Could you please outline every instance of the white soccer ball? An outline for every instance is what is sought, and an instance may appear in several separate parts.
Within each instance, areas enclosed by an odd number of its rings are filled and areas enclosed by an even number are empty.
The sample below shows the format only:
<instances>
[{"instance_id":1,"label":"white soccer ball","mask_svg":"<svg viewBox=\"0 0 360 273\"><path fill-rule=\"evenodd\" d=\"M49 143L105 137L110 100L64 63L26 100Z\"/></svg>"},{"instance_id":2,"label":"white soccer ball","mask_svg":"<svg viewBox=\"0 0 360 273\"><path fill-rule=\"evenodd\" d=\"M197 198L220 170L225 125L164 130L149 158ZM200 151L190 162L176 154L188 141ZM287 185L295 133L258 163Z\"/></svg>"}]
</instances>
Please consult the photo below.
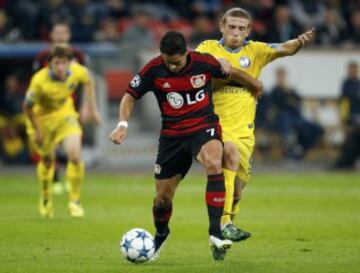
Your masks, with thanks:
<instances>
[{"instance_id":1,"label":"white soccer ball","mask_svg":"<svg viewBox=\"0 0 360 273\"><path fill-rule=\"evenodd\" d=\"M155 249L154 239L152 235L147 231L143 229L139 228L134 228L124 234L120 242L120 250L124 258L131 262L137 263L141 263L147 261L154 255Z\"/></svg>"}]
</instances>

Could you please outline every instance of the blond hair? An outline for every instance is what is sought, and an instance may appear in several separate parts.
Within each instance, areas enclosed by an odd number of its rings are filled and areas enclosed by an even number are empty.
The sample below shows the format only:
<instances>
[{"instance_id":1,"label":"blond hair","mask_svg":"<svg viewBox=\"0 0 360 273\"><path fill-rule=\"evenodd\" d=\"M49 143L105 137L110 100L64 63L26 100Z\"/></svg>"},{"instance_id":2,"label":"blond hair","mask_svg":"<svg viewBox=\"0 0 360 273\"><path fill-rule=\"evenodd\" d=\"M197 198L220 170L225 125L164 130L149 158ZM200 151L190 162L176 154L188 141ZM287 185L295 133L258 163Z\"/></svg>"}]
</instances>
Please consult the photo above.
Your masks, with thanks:
<instances>
[{"instance_id":1,"label":"blond hair","mask_svg":"<svg viewBox=\"0 0 360 273\"><path fill-rule=\"evenodd\" d=\"M250 14L245 10L241 8L235 7L237 8L232 8L226 11L224 15L222 17L221 21L224 25L226 22L227 17L238 17L248 19L251 23L252 18Z\"/></svg>"}]
</instances>

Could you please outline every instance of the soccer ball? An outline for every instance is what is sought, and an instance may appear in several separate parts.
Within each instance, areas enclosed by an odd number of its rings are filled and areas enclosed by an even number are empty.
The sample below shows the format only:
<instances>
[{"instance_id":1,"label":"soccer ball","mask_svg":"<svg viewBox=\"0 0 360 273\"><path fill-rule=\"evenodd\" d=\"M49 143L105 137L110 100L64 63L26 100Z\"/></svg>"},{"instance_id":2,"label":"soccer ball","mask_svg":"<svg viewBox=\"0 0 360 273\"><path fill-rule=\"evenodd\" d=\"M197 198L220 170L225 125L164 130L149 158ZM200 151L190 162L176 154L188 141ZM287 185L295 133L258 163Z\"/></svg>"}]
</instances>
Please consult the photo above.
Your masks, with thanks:
<instances>
[{"instance_id":1,"label":"soccer ball","mask_svg":"<svg viewBox=\"0 0 360 273\"><path fill-rule=\"evenodd\" d=\"M147 231L143 229L139 228L134 228L129 231L125 233L122 237L120 244L120 250L124 258L131 262L137 263L141 263L149 260L154 254L155 250L155 246L153 236Z\"/></svg>"}]
</instances>

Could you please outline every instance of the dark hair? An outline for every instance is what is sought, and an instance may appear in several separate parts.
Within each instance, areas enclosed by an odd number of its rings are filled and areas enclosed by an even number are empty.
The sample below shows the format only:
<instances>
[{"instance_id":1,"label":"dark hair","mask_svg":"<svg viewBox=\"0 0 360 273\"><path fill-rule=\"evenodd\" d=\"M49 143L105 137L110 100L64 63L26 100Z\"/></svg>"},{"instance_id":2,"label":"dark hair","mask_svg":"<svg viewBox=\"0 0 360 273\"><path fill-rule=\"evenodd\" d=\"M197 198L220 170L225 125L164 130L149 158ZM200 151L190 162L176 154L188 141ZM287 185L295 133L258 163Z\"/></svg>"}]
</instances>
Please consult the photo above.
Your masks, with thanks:
<instances>
[{"instance_id":1,"label":"dark hair","mask_svg":"<svg viewBox=\"0 0 360 273\"><path fill-rule=\"evenodd\" d=\"M57 44L53 46L52 47L48 55L48 60L51 61L54 57L65 58L72 60L74 56L73 55L73 50L66 44Z\"/></svg>"},{"instance_id":2,"label":"dark hair","mask_svg":"<svg viewBox=\"0 0 360 273\"><path fill-rule=\"evenodd\" d=\"M183 34L177 31L168 31L162 38L160 42L160 52L167 55L172 56L177 54L184 55L187 49L186 40Z\"/></svg>"},{"instance_id":3,"label":"dark hair","mask_svg":"<svg viewBox=\"0 0 360 273\"><path fill-rule=\"evenodd\" d=\"M222 17L221 21L224 25L226 22L227 17L238 17L248 19L250 22L252 19L252 18L250 14L245 10L241 8L232 8L228 10L227 10L223 16Z\"/></svg>"}]
</instances>

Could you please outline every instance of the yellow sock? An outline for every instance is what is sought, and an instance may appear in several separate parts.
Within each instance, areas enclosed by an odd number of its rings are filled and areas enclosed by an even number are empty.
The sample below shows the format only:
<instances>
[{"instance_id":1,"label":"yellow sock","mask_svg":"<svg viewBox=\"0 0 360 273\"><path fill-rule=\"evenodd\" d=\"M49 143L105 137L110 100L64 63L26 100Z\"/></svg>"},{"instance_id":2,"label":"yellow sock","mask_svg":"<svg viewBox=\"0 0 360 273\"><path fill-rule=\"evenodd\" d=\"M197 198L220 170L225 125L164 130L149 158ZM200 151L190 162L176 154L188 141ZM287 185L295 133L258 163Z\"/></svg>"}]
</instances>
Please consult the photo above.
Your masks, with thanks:
<instances>
[{"instance_id":1,"label":"yellow sock","mask_svg":"<svg viewBox=\"0 0 360 273\"><path fill-rule=\"evenodd\" d=\"M80 200L81 190L82 185L83 183L85 170L84 169L84 163L82 162L77 163L79 164L75 164L69 161L67 165L66 176L70 184L70 191L69 196L71 201L75 201Z\"/></svg>"},{"instance_id":2,"label":"yellow sock","mask_svg":"<svg viewBox=\"0 0 360 273\"><path fill-rule=\"evenodd\" d=\"M42 195L45 198L50 198L51 196L51 187L54 175L55 167L55 165L53 161L48 168L42 160L38 162L37 167L37 174L38 180L40 184Z\"/></svg>"},{"instance_id":3,"label":"yellow sock","mask_svg":"<svg viewBox=\"0 0 360 273\"><path fill-rule=\"evenodd\" d=\"M230 217L232 210L233 199L234 191L234 181L236 176L236 172L227 169L223 169L224 176L225 182L225 191L226 189L225 198L224 209L224 213L221 219L221 224L223 225L229 222L231 222L231 218Z\"/></svg>"}]
</instances>

